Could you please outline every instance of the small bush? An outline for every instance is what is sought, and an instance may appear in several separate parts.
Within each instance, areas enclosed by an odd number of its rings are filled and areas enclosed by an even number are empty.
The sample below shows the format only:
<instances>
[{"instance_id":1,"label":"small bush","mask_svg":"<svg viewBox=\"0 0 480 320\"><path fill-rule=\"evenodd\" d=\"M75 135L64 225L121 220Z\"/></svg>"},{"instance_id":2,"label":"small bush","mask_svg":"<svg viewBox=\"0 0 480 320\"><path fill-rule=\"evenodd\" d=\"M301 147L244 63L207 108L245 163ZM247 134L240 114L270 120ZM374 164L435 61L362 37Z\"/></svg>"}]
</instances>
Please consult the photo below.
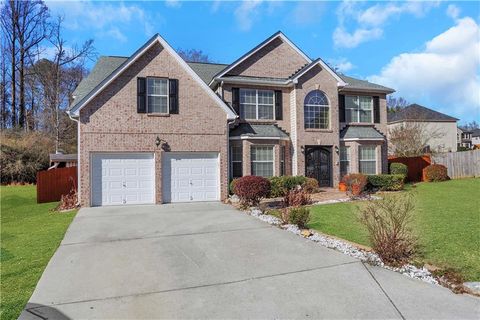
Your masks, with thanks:
<instances>
[{"instance_id":1,"label":"small bush","mask_svg":"<svg viewBox=\"0 0 480 320\"><path fill-rule=\"evenodd\" d=\"M297 225L298 227L303 229L306 228L307 223L310 221L310 209L306 207L294 207L289 210L289 223Z\"/></svg>"},{"instance_id":2,"label":"small bush","mask_svg":"<svg viewBox=\"0 0 480 320\"><path fill-rule=\"evenodd\" d=\"M380 174L378 175L369 175L367 178L368 182L371 187L376 188L383 191L396 191L403 190L404 186L404 174Z\"/></svg>"},{"instance_id":3,"label":"small bush","mask_svg":"<svg viewBox=\"0 0 480 320\"><path fill-rule=\"evenodd\" d=\"M238 179L238 178L231 180L229 184L229 192L230 194L234 194L234 192L235 184Z\"/></svg>"},{"instance_id":4,"label":"small bush","mask_svg":"<svg viewBox=\"0 0 480 320\"><path fill-rule=\"evenodd\" d=\"M307 178L303 176L274 176L269 179L271 184L271 192L270 197L284 197L287 191L303 185L306 182Z\"/></svg>"},{"instance_id":5,"label":"small bush","mask_svg":"<svg viewBox=\"0 0 480 320\"><path fill-rule=\"evenodd\" d=\"M288 208L283 208L279 211L280 213L279 218L280 218L283 224L288 224L290 220L289 215L290 217L290 209Z\"/></svg>"},{"instance_id":6,"label":"small bush","mask_svg":"<svg viewBox=\"0 0 480 320\"><path fill-rule=\"evenodd\" d=\"M262 198L267 197L270 192L270 182L268 179L258 176L246 176L236 179L234 186L234 192L240 199L240 204L244 207L253 206L257 206Z\"/></svg>"},{"instance_id":7,"label":"small bush","mask_svg":"<svg viewBox=\"0 0 480 320\"><path fill-rule=\"evenodd\" d=\"M317 179L313 178L309 178L307 177L305 182L303 183L302 187L306 192L311 194L314 193L318 192L319 188L319 184Z\"/></svg>"},{"instance_id":8,"label":"small bush","mask_svg":"<svg viewBox=\"0 0 480 320\"><path fill-rule=\"evenodd\" d=\"M305 190L301 189L293 189L288 191L284 197L283 202L283 207L295 207L307 205L311 203L311 196Z\"/></svg>"},{"instance_id":9,"label":"small bush","mask_svg":"<svg viewBox=\"0 0 480 320\"><path fill-rule=\"evenodd\" d=\"M394 175L399 174L403 175L405 178L408 174L408 168L405 164L399 163L391 163L390 166L390 174Z\"/></svg>"},{"instance_id":10,"label":"small bush","mask_svg":"<svg viewBox=\"0 0 480 320\"><path fill-rule=\"evenodd\" d=\"M360 173L356 174L349 174L344 176L342 180L346 185L348 193L349 191L352 195L357 196L361 194L364 191L368 181L366 176Z\"/></svg>"},{"instance_id":11,"label":"small bush","mask_svg":"<svg viewBox=\"0 0 480 320\"><path fill-rule=\"evenodd\" d=\"M417 241L412 232L411 223L413 219L414 207L414 199L412 195L408 193L404 194L390 195L379 200L369 201L366 206L359 209L359 217L361 222L366 226L372 246L375 251L380 257L384 263L395 266L401 265L408 262L409 258L414 254Z\"/></svg>"},{"instance_id":12,"label":"small bush","mask_svg":"<svg viewBox=\"0 0 480 320\"><path fill-rule=\"evenodd\" d=\"M61 196L61 200L56 208L57 211L71 210L76 208L77 206L77 192L75 188L72 188L70 192L68 194L64 195Z\"/></svg>"},{"instance_id":13,"label":"small bush","mask_svg":"<svg viewBox=\"0 0 480 320\"><path fill-rule=\"evenodd\" d=\"M426 181L431 182L435 182L444 181L448 180L448 172L446 167L442 165L438 164L432 164L423 169L424 171L424 175L426 179Z\"/></svg>"}]
</instances>

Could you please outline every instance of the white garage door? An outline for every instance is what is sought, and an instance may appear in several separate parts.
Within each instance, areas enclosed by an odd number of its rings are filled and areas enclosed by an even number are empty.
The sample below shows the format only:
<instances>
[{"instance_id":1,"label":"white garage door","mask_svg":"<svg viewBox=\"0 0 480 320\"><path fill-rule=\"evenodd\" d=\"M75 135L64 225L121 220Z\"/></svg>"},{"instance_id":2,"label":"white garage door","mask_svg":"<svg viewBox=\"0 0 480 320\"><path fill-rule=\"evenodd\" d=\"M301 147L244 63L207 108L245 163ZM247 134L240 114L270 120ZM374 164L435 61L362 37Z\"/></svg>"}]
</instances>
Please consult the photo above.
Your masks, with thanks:
<instances>
[{"instance_id":1,"label":"white garage door","mask_svg":"<svg viewBox=\"0 0 480 320\"><path fill-rule=\"evenodd\" d=\"M126 153L122 154L94 154L92 158L92 206L135 204L151 204L155 202L155 175L154 156L150 153Z\"/></svg>"},{"instance_id":2,"label":"white garage door","mask_svg":"<svg viewBox=\"0 0 480 320\"><path fill-rule=\"evenodd\" d=\"M162 173L163 187L163 198L164 202L185 202L208 201L216 201L220 199L219 192L219 160L218 153L165 153L164 156Z\"/></svg>"}]
</instances>

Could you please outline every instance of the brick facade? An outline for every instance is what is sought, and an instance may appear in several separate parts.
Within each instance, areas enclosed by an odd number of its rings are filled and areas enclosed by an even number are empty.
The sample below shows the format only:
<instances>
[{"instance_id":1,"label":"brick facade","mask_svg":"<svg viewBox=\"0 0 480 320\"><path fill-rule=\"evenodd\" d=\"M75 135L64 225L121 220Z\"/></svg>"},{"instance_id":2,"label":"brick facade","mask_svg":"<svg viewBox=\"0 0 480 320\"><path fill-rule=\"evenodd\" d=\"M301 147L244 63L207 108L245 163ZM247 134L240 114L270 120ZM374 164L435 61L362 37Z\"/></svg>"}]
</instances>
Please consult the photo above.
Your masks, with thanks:
<instances>
[{"instance_id":1,"label":"brick facade","mask_svg":"<svg viewBox=\"0 0 480 320\"><path fill-rule=\"evenodd\" d=\"M80 201L83 206L89 206L91 202L90 191L90 161L92 152L146 152L155 153L156 172L155 185L156 203L162 203L162 151L155 143L156 136L166 140L172 152L182 151L209 152L218 152L220 156L221 196L223 200L227 195L228 171L227 152L228 148L226 115L216 102L162 46L156 44L142 56L87 105L80 112L80 158L81 174L80 178L81 190ZM179 114L164 116L137 113L136 95L137 89L137 77L148 76L179 79Z\"/></svg>"}]
</instances>

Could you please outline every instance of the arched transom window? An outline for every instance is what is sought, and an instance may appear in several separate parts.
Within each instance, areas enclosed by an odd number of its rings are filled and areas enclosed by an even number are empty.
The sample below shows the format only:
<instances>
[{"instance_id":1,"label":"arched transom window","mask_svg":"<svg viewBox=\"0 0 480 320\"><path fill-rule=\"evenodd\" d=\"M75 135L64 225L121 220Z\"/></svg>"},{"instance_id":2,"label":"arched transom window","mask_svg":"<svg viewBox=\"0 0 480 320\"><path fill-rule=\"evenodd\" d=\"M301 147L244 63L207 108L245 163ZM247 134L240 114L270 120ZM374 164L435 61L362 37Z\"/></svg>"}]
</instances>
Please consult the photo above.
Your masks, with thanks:
<instances>
[{"instance_id":1,"label":"arched transom window","mask_svg":"<svg viewBox=\"0 0 480 320\"><path fill-rule=\"evenodd\" d=\"M330 120L329 109L329 104L328 100L326 96L321 90L315 90L308 93L304 101L304 124L306 129L328 129Z\"/></svg>"}]
</instances>

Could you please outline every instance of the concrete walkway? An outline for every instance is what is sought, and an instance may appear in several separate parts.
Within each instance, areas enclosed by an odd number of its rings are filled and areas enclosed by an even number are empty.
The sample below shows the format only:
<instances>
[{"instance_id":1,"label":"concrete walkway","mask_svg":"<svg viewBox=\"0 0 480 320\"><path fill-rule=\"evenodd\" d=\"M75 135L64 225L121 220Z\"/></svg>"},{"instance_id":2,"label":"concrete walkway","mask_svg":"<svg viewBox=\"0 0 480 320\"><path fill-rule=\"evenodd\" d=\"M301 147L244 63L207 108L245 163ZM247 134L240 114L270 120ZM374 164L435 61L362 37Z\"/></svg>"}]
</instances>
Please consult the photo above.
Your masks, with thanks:
<instances>
[{"instance_id":1,"label":"concrete walkway","mask_svg":"<svg viewBox=\"0 0 480 320\"><path fill-rule=\"evenodd\" d=\"M379 319L392 318L479 319L480 299L465 295L455 295L445 288L421 282L387 270L363 264L359 261L259 221L226 205L214 203L175 205L91 208L80 210L70 227L61 245L49 263L20 319L167 318L265 318L269 319L288 318L350 318Z\"/></svg>"}]
</instances>

